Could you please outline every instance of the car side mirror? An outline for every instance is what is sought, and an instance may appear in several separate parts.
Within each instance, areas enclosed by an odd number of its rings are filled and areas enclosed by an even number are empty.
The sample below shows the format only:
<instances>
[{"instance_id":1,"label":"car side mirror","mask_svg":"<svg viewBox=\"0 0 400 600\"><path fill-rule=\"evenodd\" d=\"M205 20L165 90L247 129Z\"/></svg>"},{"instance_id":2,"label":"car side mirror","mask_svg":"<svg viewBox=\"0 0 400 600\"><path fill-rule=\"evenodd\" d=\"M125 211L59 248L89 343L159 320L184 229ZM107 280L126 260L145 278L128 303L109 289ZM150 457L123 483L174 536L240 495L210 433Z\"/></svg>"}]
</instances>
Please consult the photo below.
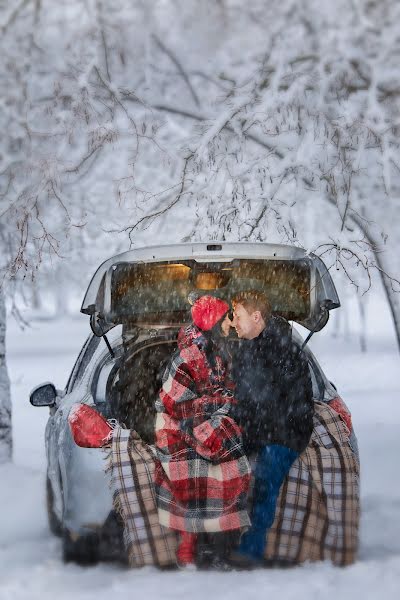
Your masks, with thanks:
<instances>
[{"instance_id":1,"label":"car side mirror","mask_svg":"<svg viewBox=\"0 0 400 600\"><path fill-rule=\"evenodd\" d=\"M55 406L57 395L57 391L55 387L52 383L44 383L34 388L30 393L30 402L33 406L40 407L46 406L51 407Z\"/></svg>"}]
</instances>

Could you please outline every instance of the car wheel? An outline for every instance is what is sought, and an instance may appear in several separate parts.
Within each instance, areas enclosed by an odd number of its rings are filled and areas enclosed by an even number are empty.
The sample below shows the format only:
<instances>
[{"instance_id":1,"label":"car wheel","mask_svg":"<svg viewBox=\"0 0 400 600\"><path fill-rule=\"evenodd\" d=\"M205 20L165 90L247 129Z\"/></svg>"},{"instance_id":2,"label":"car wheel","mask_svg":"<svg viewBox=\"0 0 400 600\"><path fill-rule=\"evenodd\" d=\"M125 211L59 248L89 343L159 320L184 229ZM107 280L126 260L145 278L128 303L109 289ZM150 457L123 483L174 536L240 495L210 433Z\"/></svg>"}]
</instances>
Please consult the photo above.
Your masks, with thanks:
<instances>
[{"instance_id":1,"label":"car wheel","mask_svg":"<svg viewBox=\"0 0 400 600\"><path fill-rule=\"evenodd\" d=\"M82 565L96 564L99 559L99 551L98 553L99 543L98 536L95 534L79 535L81 536L74 535L65 528L62 535L63 549L63 558L65 562L75 562Z\"/></svg>"},{"instance_id":2,"label":"car wheel","mask_svg":"<svg viewBox=\"0 0 400 600\"><path fill-rule=\"evenodd\" d=\"M62 536L62 528L61 523L54 511L54 496L51 481L47 476L46 481L46 500L47 508L48 522L50 530L54 535L58 536Z\"/></svg>"}]
</instances>

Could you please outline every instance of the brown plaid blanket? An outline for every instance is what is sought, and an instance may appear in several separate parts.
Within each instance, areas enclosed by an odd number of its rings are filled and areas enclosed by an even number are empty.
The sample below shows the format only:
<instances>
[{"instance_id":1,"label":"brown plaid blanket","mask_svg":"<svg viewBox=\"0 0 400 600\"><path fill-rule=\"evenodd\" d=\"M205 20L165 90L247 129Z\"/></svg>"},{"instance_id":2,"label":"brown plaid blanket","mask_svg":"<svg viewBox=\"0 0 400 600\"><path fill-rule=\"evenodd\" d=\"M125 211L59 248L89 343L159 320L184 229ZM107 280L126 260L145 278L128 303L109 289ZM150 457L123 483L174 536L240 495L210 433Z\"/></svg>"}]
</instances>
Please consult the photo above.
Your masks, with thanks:
<instances>
[{"instance_id":1,"label":"brown plaid blanket","mask_svg":"<svg viewBox=\"0 0 400 600\"><path fill-rule=\"evenodd\" d=\"M359 510L359 464L356 456L349 444L349 432L343 421L335 411L323 403L315 402L314 428L309 445L292 466L280 492L274 523L268 534L265 555L266 559L288 561L298 563L306 561L330 560L337 565L347 565L353 563L356 557L358 542Z\"/></svg>"},{"instance_id":2,"label":"brown plaid blanket","mask_svg":"<svg viewBox=\"0 0 400 600\"><path fill-rule=\"evenodd\" d=\"M177 540L176 533L161 526L159 522L154 489L154 481L155 459L150 450L149 446L145 444L134 430L126 430L118 426L113 430L111 449L108 466L111 476L111 485L113 492L114 508L122 517L124 524L124 539L130 566L137 567L148 565L167 566L176 564L176 554Z\"/></svg>"},{"instance_id":3,"label":"brown plaid blanket","mask_svg":"<svg viewBox=\"0 0 400 600\"><path fill-rule=\"evenodd\" d=\"M267 559L294 562L329 560L338 565L348 565L355 561L358 542L359 508L359 464L356 456L349 444L349 432L340 416L325 404L315 402L314 428L309 445L292 466L280 492L274 523L268 534L265 555ZM114 506L124 520L124 536L130 564L134 567L153 564L161 566L174 565L177 542L176 533L159 525L154 488L155 459L149 447L140 438L136 432L116 427L113 433L109 466L114 494Z\"/></svg>"}]
</instances>

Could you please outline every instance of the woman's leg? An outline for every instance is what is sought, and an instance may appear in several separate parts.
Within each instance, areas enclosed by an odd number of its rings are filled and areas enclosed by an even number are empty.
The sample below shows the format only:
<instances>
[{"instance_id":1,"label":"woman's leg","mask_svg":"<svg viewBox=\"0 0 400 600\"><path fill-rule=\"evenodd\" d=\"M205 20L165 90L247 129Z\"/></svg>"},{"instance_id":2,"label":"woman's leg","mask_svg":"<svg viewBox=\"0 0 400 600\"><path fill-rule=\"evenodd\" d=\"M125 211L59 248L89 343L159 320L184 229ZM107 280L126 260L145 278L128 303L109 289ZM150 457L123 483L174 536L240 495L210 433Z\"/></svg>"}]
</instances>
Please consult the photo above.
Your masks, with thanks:
<instances>
[{"instance_id":1,"label":"woman's leg","mask_svg":"<svg viewBox=\"0 0 400 600\"><path fill-rule=\"evenodd\" d=\"M179 532L180 538L178 545L177 553L176 553L178 565L183 566L190 564L194 564L196 557L196 550L197 534L189 532Z\"/></svg>"}]
</instances>

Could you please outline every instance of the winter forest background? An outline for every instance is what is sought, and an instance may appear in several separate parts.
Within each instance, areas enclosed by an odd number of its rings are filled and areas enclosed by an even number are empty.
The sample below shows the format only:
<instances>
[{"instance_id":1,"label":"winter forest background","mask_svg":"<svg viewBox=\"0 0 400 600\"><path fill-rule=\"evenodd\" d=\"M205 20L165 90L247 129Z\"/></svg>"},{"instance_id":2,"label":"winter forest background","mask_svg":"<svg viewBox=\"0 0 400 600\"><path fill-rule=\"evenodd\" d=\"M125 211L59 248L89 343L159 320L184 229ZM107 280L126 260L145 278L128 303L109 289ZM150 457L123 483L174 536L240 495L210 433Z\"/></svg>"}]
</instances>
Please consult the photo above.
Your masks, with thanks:
<instances>
[{"instance_id":1,"label":"winter forest background","mask_svg":"<svg viewBox=\"0 0 400 600\"><path fill-rule=\"evenodd\" d=\"M0 552L10 557L8 569L17 574L6 589L7 598L25 597L26 588L19 583L27 570L42 598L47 572L53 573L55 594L75 581L77 597L92 598L94 571L62 566L57 557L57 542L48 536L44 520L42 434L46 416L27 407L29 387L59 375L61 388L89 328L85 319L73 318L96 266L111 255L142 245L182 241L228 240L281 242L298 245L320 255L332 271L343 305L313 347L344 393L358 423L363 462L364 521L360 563L343 575L325 565L303 569L302 573L256 575L269 596L287 584L287 598L297 590L334 593L337 582L343 582L343 597L363 585L368 599L384 574L386 598L400 585L400 547L392 527L399 521L400 488L390 482L396 472L400 423L397 376L400 345L400 134L400 2L396 0L280 0L0 0L0 460L5 463L11 458L11 399L14 417L14 465L1 466L2 506L16 501L10 488L32 490L34 506L15 503L25 518L1 517L0 527L5 526L5 543L0 529ZM131 575L100 566L95 576L123 591L136 581ZM150 584L155 573L140 574L142 592L157 594ZM196 596L195 580L180 580L184 592ZM11 375L11 390L5 348L6 323ZM238 590L251 596L242 577L238 574ZM39 533L31 525L40 504ZM161 580L174 591L173 577Z\"/></svg>"}]
</instances>

